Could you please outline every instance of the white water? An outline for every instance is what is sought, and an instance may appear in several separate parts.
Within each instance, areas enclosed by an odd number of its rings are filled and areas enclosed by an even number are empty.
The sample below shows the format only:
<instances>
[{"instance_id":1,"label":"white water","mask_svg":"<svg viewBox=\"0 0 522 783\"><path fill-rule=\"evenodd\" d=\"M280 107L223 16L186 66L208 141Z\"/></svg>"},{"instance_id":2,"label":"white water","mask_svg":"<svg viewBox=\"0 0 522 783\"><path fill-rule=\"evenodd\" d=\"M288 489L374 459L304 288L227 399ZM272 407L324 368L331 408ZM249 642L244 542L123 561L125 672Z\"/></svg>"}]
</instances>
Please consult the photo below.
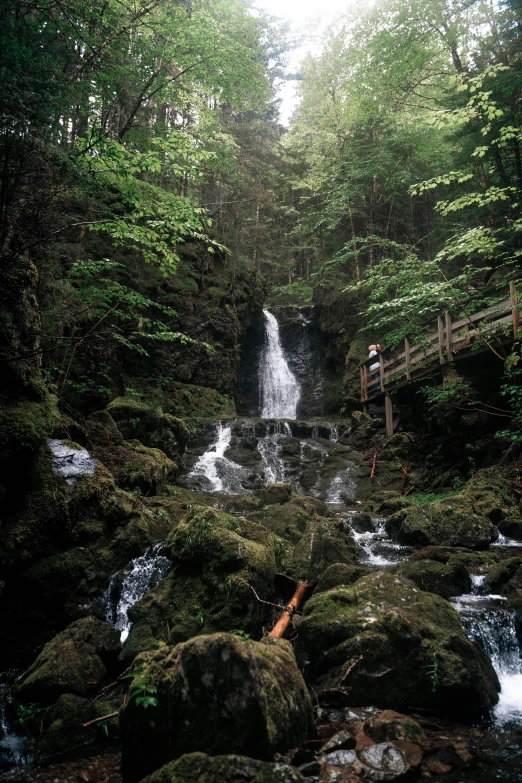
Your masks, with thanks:
<instances>
[{"instance_id":1,"label":"white water","mask_svg":"<svg viewBox=\"0 0 522 783\"><path fill-rule=\"evenodd\" d=\"M262 353L260 367L261 399L261 417L267 419L296 419L297 413L297 405L300 395L300 389L296 378L290 370L283 351L279 333L279 326L275 316L268 311L264 309L266 342Z\"/></svg>"},{"instance_id":2,"label":"white water","mask_svg":"<svg viewBox=\"0 0 522 783\"><path fill-rule=\"evenodd\" d=\"M501 725L514 721L518 722L522 721L522 658L515 627L515 613L505 608L505 598L499 595L485 594L484 576L472 576L473 589L472 593L458 597L453 602L460 615L464 626L470 638L480 643L490 657L501 686L499 701L494 710L494 717L497 723Z\"/></svg>"},{"instance_id":3,"label":"white water","mask_svg":"<svg viewBox=\"0 0 522 783\"><path fill-rule=\"evenodd\" d=\"M267 423L266 428L266 434L264 438L260 438L257 445L257 449L261 456L261 464L265 485L276 483L286 483L287 477L287 472L286 467L281 455L283 444L283 438L292 436L291 429L287 422L277 422L274 424Z\"/></svg>"},{"instance_id":4,"label":"white water","mask_svg":"<svg viewBox=\"0 0 522 783\"><path fill-rule=\"evenodd\" d=\"M224 486L223 479L223 474L232 467L233 463L224 456L230 445L232 434L232 427L230 423L224 424L220 422L217 425L216 440L212 443L209 449L199 458L188 476L193 477L201 476L206 478L210 483L212 491L218 492L223 491Z\"/></svg>"},{"instance_id":5,"label":"white water","mask_svg":"<svg viewBox=\"0 0 522 783\"><path fill-rule=\"evenodd\" d=\"M391 540L386 533L385 528L385 520L380 519L375 521L375 530L372 532L359 532L352 530L353 537L355 541L362 549L364 553L361 563L373 566L378 568L382 568L396 564L405 558L411 551L411 549L396 543ZM354 520L345 520L349 523Z\"/></svg>"},{"instance_id":6,"label":"white water","mask_svg":"<svg viewBox=\"0 0 522 783\"><path fill-rule=\"evenodd\" d=\"M73 484L80 475L94 475L97 460L91 457L88 451L84 448L73 448L64 444L62 440L56 439L48 439L48 445L53 454L52 468L54 473L63 476L68 484Z\"/></svg>"},{"instance_id":7,"label":"white water","mask_svg":"<svg viewBox=\"0 0 522 783\"><path fill-rule=\"evenodd\" d=\"M105 608L106 620L121 631L121 643L125 641L130 631L131 623L128 617L128 611L139 600L156 584L164 578L172 567L171 561L159 552L161 545L157 545L152 551L148 551L143 555L132 560L125 570L125 575L119 591L119 597L115 601L116 584L119 576L119 572L111 577L105 597Z\"/></svg>"},{"instance_id":8,"label":"white water","mask_svg":"<svg viewBox=\"0 0 522 783\"><path fill-rule=\"evenodd\" d=\"M345 498L352 499L354 498L356 489L356 483L353 474L352 468L347 468L346 470L334 477L327 493L326 502L333 504L339 504L344 502Z\"/></svg>"}]
</instances>

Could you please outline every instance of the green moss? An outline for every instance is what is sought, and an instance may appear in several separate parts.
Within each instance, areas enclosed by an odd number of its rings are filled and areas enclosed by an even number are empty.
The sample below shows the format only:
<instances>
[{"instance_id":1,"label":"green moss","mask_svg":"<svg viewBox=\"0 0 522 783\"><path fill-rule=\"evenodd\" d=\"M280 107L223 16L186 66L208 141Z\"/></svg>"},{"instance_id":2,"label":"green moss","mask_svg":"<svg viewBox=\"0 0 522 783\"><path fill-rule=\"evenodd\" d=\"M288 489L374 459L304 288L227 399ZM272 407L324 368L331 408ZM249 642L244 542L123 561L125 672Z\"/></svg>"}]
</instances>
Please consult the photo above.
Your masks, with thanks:
<instances>
[{"instance_id":1,"label":"green moss","mask_svg":"<svg viewBox=\"0 0 522 783\"><path fill-rule=\"evenodd\" d=\"M273 764L238 755L214 756L209 756L203 753L191 753L167 764L144 779L142 783L222 783L226 781L230 783L304 783L307 779L294 767L281 763Z\"/></svg>"},{"instance_id":2,"label":"green moss","mask_svg":"<svg viewBox=\"0 0 522 783\"><path fill-rule=\"evenodd\" d=\"M455 596L471 592L471 576L462 562L450 562L445 564L429 560L416 559L415 561L406 561L395 567L393 571L403 577L412 580L422 590L434 593L448 599Z\"/></svg>"},{"instance_id":3,"label":"green moss","mask_svg":"<svg viewBox=\"0 0 522 783\"><path fill-rule=\"evenodd\" d=\"M47 438L51 435L52 431L59 419L55 398L48 394L43 401L22 400L14 404L0 406L0 443L2 447L2 459L7 459L13 453L21 451L38 451Z\"/></svg>"},{"instance_id":4,"label":"green moss","mask_svg":"<svg viewBox=\"0 0 522 783\"><path fill-rule=\"evenodd\" d=\"M247 641L235 635L220 633L198 637L171 649L166 648L139 656L134 665L135 683L147 682L156 688L157 707L152 715L128 698L121 714L123 747L122 770L125 779L131 781L140 780L143 775L182 754L204 749L213 754L228 752L243 753L270 760L276 752L301 745L313 731L312 704L289 642L271 639L261 642Z\"/></svg>"},{"instance_id":5,"label":"green moss","mask_svg":"<svg viewBox=\"0 0 522 783\"><path fill-rule=\"evenodd\" d=\"M489 710L498 700L498 682L488 656L467 638L458 614L451 604L438 596L419 590L413 582L387 572L378 572L364 577L348 587L341 587L314 595L306 604L299 631L315 668L315 677L319 687L340 687L347 667L362 655L362 659L350 674L350 697L353 703L372 703L381 707L398 709L414 707L433 710L473 720ZM436 662L436 681L428 674Z\"/></svg>"},{"instance_id":6,"label":"green moss","mask_svg":"<svg viewBox=\"0 0 522 783\"><path fill-rule=\"evenodd\" d=\"M94 700L71 694L63 694L45 715L43 732L38 742L38 752L44 756L54 756L74 749L104 738L99 724L84 729L83 724L96 718L102 717L118 709L119 705L114 702L103 700ZM113 719L108 727L109 735L114 739L120 731L117 719Z\"/></svg>"}]
</instances>

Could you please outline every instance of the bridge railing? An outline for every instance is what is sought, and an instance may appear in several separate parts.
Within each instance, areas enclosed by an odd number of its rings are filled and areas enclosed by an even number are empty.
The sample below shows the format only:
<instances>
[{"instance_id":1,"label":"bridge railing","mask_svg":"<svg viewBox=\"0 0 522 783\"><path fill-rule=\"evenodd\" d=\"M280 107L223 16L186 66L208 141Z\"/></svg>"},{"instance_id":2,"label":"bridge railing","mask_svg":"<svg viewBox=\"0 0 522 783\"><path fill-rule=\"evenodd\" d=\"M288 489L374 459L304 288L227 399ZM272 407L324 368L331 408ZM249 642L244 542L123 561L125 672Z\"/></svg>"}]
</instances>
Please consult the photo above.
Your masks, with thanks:
<instances>
[{"instance_id":1,"label":"bridge railing","mask_svg":"<svg viewBox=\"0 0 522 783\"><path fill-rule=\"evenodd\" d=\"M385 360L381 353L364 361L360 366L361 401L365 402L383 392L392 390L415 378L421 377L431 371L434 365L442 364L471 355L482 341L484 348L488 348L488 342L505 334L507 325L512 325L513 336L507 339L517 339L520 327L520 306L515 284L511 281L509 297L486 309L477 312L470 316L453 321L448 311L438 317L437 328L420 343L411 346L409 339L405 338L404 349ZM379 366L370 369L375 363Z\"/></svg>"}]
</instances>

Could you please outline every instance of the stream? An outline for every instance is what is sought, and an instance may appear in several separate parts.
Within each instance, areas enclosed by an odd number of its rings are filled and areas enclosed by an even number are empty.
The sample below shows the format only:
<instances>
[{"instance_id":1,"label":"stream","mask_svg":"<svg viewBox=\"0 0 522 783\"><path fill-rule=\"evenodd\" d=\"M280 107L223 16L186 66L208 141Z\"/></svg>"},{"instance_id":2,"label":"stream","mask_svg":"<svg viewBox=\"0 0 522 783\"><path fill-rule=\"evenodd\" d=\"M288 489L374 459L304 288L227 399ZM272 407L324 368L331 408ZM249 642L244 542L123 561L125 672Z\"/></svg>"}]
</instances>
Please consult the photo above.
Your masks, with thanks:
<instances>
[{"instance_id":1,"label":"stream","mask_svg":"<svg viewBox=\"0 0 522 783\"><path fill-rule=\"evenodd\" d=\"M228 419L215 422L207 434L206 443L187 451L185 486L208 494L214 503L222 495L252 495L271 483L290 483L296 492L315 496L327 502L331 510L351 533L361 552L361 563L376 569L391 567L410 555L414 549L394 543L385 532L385 518L373 518L365 531L360 528L354 497L357 484L357 465L352 451L339 443L339 423L322 420L303 422L297 420L300 386L287 361L281 342L278 323L273 314L265 311L266 338L259 365L261 417ZM455 783L485 783L492 780L511 782L522 781L522 658L515 630L515 614L506 608L504 597L487 593L484 576L474 575L472 592L453 599L469 637L481 645L490 657L501 684L500 700L491 719L490 727L481 741L480 756L485 763L485 769L453 772L431 779ZM159 545L132 560L126 567L111 577L105 595L105 619L119 630L123 642L130 631L129 609L168 573L172 566ZM17 672L0 673L0 771L31 761L30 751L9 710L9 687ZM79 472L94 470L87 452L69 449L59 441L51 441L56 466L67 481L74 481ZM507 548L521 544L501 536L494 546Z\"/></svg>"}]
</instances>

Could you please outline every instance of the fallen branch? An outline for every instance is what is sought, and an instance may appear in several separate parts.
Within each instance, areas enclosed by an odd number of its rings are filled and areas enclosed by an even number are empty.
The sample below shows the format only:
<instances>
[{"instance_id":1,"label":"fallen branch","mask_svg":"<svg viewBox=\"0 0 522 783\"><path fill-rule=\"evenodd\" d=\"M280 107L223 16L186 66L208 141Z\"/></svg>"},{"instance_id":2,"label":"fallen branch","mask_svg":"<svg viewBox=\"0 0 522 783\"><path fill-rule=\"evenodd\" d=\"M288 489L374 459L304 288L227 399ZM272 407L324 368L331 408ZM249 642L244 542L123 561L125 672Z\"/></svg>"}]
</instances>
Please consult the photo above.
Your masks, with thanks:
<instances>
[{"instance_id":1,"label":"fallen branch","mask_svg":"<svg viewBox=\"0 0 522 783\"><path fill-rule=\"evenodd\" d=\"M375 473L377 457L377 451L375 451L373 457L372 467L371 472L370 478L372 479L375 477Z\"/></svg>"},{"instance_id":2,"label":"fallen branch","mask_svg":"<svg viewBox=\"0 0 522 783\"><path fill-rule=\"evenodd\" d=\"M363 659L363 655L361 654L358 658L353 661L346 671L341 681L342 683L346 680L348 676L358 663L360 663Z\"/></svg>"},{"instance_id":3,"label":"fallen branch","mask_svg":"<svg viewBox=\"0 0 522 783\"><path fill-rule=\"evenodd\" d=\"M96 718L85 723L83 725L84 728L104 721L114 718L119 716L119 711L117 711L110 714Z\"/></svg>"},{"instance_id":4,"label":"fallen branch","mask_svg":"<svg viewBox=\"0 0 522 783\"><path fill-rule=\"evenodd\" d=\"M252 585L249 585L249 586L258 602L280 609L284 609L285 608L283 604L270 602L262 599L259 597Z\"/></svg>"},{"instance_id":5,"label":"fallen branch","mask_svg":"<svg viewBox=\"0 0 522 783\"><path fill-rule=\"evenodd\" d=\"M300 583L297 588L291 600L284 608L281 616L268 636L274 638L282 638L291 621L292 617L298 610L302 602L309 585L305 583Z\"/></svg>"}]
</instances>

